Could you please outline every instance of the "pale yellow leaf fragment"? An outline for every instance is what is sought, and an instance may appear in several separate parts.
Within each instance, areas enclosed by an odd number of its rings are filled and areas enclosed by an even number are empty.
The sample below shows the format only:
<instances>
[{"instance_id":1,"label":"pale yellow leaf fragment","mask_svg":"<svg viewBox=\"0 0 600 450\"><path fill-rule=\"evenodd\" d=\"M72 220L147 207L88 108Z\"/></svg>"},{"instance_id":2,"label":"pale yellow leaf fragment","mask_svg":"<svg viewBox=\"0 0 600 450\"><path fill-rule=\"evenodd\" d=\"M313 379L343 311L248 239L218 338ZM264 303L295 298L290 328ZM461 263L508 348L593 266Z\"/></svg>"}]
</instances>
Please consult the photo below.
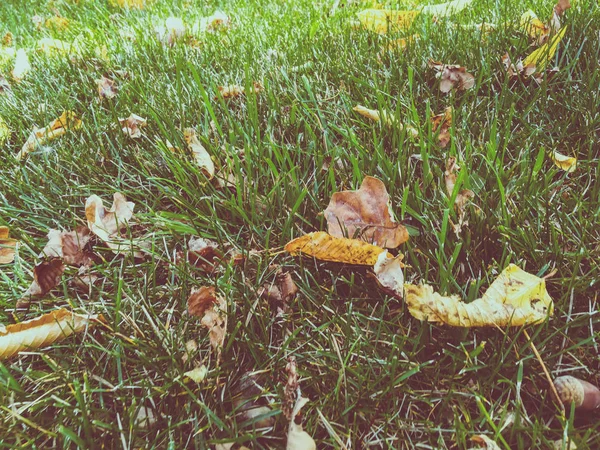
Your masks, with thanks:
<instances>
[{"instance_id":1,"label":"pale yellow leaf fragment","mask_svg":"<svg viewBox=\"0 0 600 450\"><path fill-rule=\"evenodd\" d=\"M293 255L302 254L326 261L336 262L359 265L367 265L372 266L377 262L379 255L386 251L382 248L360 240L337 237L334 237L324 232L314 232L293 240L286 244L285 250Z\"/></svg>"},{"instance_id":2,"label":"pale yellow leaf fragment","mask_svg":"<svg viewBox=\"0 0 600 450\"><path fill-rule=\"evenodd\" d=\"M16 53L14 67L11 74L14 80L18 82L22 81L31 69L31 65L27 54L24 49L19 49Z\"/></svg>"},{"instance_id":3,"label":"pale yellow leaf fragment","mask_svg":"<svg viewBox=\"0 0 600 450\"><path fill-rule=\"evenodd\" d=\"M435 5L429 5L421 7L421 11L425 14L432 15L439 18L443 17L447 17L458 13L470 6L473 0L454 0L452 1Z\"/></svg>"},{"instance_id":4,"label":"pale yellow leaf fragment","mask_svg":"<svg viewBox=\"0 0 600 450\"><path fill-rule=\"evenodd\" d=\"M414 20L418 15L420 11L404 11L384 9L367 9L358 13L358 18L362 26L367 29L380 34L385 34L391 31L401 30L410 28Z\"/></svg>"},{"instance_id":5,"label":"pale yellow leaf fragment","mask_svg":"<svg viewBox=\"0 0 600 450\"><path fill-rule=\"evenodd\" d=\"M70 336L71 334L83 331L87 328L93 326L98 322L104 321L102 315L90 315L86 316L69 312L65 309L60 309L34 319L11 325L5 326L0 326L0 359L6 359L22 351L35 349L46 346Z\"/></svg>"},{"instance_id":6,"label":"pale yellow leaf fragment","mask_svg":"<svg viewBox=\"0 0 600 450\"><path fill-rule=\"evenodd\" d=\"M369 109L363 106L359 105L358 105L353 108L353 110L362 116L376 122L379 122L381 118L378 110ZM384 118L387 123L387 116L388 115L384 114Z\"/></svg>"},{"instance_id":7,"label":"pale yellow leaf fragment","mask_svg":"<svg viewBox=\"0 0 600 450\"><path fill-rule=\"evenodd\" d=\"M538 73L544 70L549 62L554 57L559 43L565 35L566 30L566 26L557 32L554 37L527 56L523 62L524 67L531 65L535 66Z\"/></svg>"},{"instance_id":8,"label":"pale yellow leaf fragment","mask_svg":"<svg viewBox=\"0 0 600 450\"><path fill-rule=\"evenodd\" d=\"M211 157L198 138L196 132L193 128L188 128L184 130L184 138L193 154L197 165L208 179L213 179L215 172L215 167Z\"/></svg>"},{"instance_id":9,"label":"pale yellow leaf fragment","mask_svg":"<svg viewBox=\"0 0 600 450\"><path fill-rule=\"evenodd\" d=\"M14 239L9 238L9 231L8 227L0 226L0 264L8 264L13 262L15 255L17 243L18 241Z\"/></svg>"},{"instance_id":10,"label":"pale yellow leaf fragment","mask_svg":"<svg viewBox=\"0 0 600 450\"><path fill-rule=\"evenodd\" d=\"M403 130L405 128L403 124L399 123L395 119L392 114L385 110L380 113L378 110L369 109L360 105L358 105L353 108L353 110L362 116L367 118L375 122L380 122L387 126L396 126L399 130ZM418 137L418 131L414 127L410 126L406 126L406 130L409 135L414 138Z\"/></svg>"},{"instance_id":11,"label":"pale yellow leaf fragment","mask_svg":"<svg viewBox=\"0 0 600 450\"><path fill-rule=\"evenodd\" d=\"M190 371L184 373L184 375L193 381L197 383L201 383L206 377L208 370L206 366L204 365L199 366L201 367L197 367Z\"/></svg>"},{"instance_id":12,"label":"pale yellow leaf fragment","mask_svg":"<svg viewBox=\"0 0 600 450\"><path fill-rule=\"evenodd\" d=\"M17 160L21 160L29 153L36 149L38 146L63 135L69 130L76 130L80 128L82 124L81 120L77 118L74 112L70 111L64 111L60 117L52 121L48 126L41 128L35 128L30 135L20 151L16 156Z\"/></svg>"},{"instance_id":13,"label":"pale yellow leaf fragment","mask_svg":"<svg viewBox=\"0 0 600 450\"><path fill-rule=\"evenodd\" d=\"M577 167L577 158L564 155L556 151L552 152L552 159L556 166L565 171L571 173L575 171Z\"/></svg>"},{"instance_id":14,"label":"pale yellow leaf fragment","mask_svg":"<svg viewBox=\"0 0 600 450\"><path fill-rule=\"evenodd\" d=\"M549 27L544 24L537 16L532 10L528 10L520 17L520 26L532 39L536 39L539 44L543 43L543 42L547 37L550 31Z\"/></svg>"},{"instance_id":15,"label":"pale yellow leaf fragment","mask_svg":"<svg viewBox=\"0 0 600 450\"><path fill-rule=\"evenodd\" d=\"M402 299L404 290L404 276L403 271L404 265L402 261L404 257L401 253L396 257L394 257L387 251L380 254L376 263L374 266L374 272L379 283L383 288L391 292L396 297Z\"/></svg>"},{"instance_id":16,"label":"pale yellow leaf fragment","mask_svg":"<svg viewBox=\"0 0 600 450\"><path fill-rule=\"evenodd\" d=\"M469 303L465 303L456 295L445 297L433 291L432 287L428 285L419 285L405 284L405 300L411 314L418 319L455 326L466 327L497 326L520 326L544 321L548 315L553 315L553 302L545 288L545 280L526 272L511 263L491 285L481 298Z\"/></svg>"}]
</instances>

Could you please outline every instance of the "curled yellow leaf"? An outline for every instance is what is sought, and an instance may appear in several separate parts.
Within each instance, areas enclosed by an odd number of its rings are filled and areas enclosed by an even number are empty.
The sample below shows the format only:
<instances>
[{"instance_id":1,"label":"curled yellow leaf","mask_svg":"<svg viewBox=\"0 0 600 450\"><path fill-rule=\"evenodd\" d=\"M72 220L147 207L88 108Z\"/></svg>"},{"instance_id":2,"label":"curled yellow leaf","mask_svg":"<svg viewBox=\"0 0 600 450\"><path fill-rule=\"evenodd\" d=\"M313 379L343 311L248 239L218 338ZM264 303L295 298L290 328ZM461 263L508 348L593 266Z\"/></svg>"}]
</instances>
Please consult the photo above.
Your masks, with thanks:
<instances>
[{"instance_id":1,"label":"curled yellow leaf","mask_svg":"<svg viewBox=\"0 0 600 450\"><path fill-rule=\"evenodd\" d=\"M285 251L293 255L303 254L308 256L312 256L320 260L359 265L366 265L373 266L378 260L379 255L386 250L382 248L356 239L334 237L324 232L314 232L293 240L286 244Z\"/></svg>"},{"instance_id":2,"label":"curled yellow leaf","mask_svg":"<svg viewBox=\"0 0 600 450\"><path fill-rule=\"evenodd\" d=\"M552 152L552 159L555 165L566 172L571 173L575 171L577 167L577 158L564 155L556 151Z\"/></svg>"},{"instance_id":3,"label":"curled yellow leaf","mask_svg":"<svg viewBox=\"0 0 600 450\"><path fill-rule=\"evenodd\" d=\"M411 314L418 319L455 326L466 327L497 326L520 326L544 321L548 315L553 315L553 302L545 287L545 280L526 272L511 263L490 286L483 296L470 303L465 303L456 295L446 297L434 292L432 287L428 285L419 285L405 284L405 300Z\"/></svg>"},{"instance_id":4,"label":"curled yellow leaf","mask_svg":"<svg viewBox=\"0 0 600 450\"><path fill-rule=\"evenodd\" d=\"M35 128L30 135L20 151L16 156L17 160L22 160L27 154L36 149L38 145L42 145L46 142L52 140L65 134L70 129L75 130L80 128L82 123L72 111L64 111L60 117L52 121L48 126L41 128Z\"/></svg>"},{"instance_id":5,"label":"curled yellow leaf","mask_svg":"<svg viewBox=\"0 0 600 450\"><path fill-rule=\"evenodd\" d=\"M535 66L538 73L543 71L546 67L549 61L554 57L559 43L562 39L566 31L566 26L557 32L557 34L544 44L527 56L523 62L524 67L531 65Z\"/></svg>"}]
</instances>

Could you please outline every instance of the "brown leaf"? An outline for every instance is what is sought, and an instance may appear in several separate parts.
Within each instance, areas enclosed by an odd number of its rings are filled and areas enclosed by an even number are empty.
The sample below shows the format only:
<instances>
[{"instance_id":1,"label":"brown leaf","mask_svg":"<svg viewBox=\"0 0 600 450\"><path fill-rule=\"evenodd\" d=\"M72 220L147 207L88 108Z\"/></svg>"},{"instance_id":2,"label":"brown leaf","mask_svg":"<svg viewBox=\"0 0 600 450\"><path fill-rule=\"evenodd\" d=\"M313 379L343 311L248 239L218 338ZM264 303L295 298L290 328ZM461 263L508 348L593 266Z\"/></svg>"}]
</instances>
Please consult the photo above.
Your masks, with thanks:
<instances>
[{"instance_id":1,"label":"brown leaf","mask_svg":"<svg viewBox=\"0 0 600 450\"><path fill-rule=\"evenodd\" d=\"M452 125L452 121L453 111L451 106L445 108L444 113L436 115L431 118L432 124L432 128L433 132L437 132L438 138L438 144L441 148L445 148L451 140L450 130Z\"/></svg>"},{"instance_id":2,"label":"brown leaf","mask_svg":"<svg viewBox=\"0 0 600 450\"><path fill-rule=\"evenodd\" d=\"M96 195L92 195L86 200L85 211L89 230L105 242L118 235L120 231L127 227L128 223L132 218L135 205L133 202L127 202L123 194L116 192L113 196L113 203L110 209L106 209L101 198Z\"/></svg>"},{"instance_id":3,"label":"brown leaf","mask_svg":"<svg viewBox=\"0 0 600 450\"><path fill-rule=\"evenodd\" d=\"M553 31L556 32L561 28L561 22L560 18L561 18L565 11L571 7L570 0L558 0L558 3L554 6L553 13L550 26Z\"/></svg>"},{"instance_id":4,"label":"brown leaf","mask_svg":"<svg viewBox=\"0 0 600 450\"><path fill-rule=\"evenodd\" d=\"M467 189L463 189L457 194L454 205L458 214L458 223L452 225L456 235L459 236L463 226L468 225L468 221L466 219L466 205L474 199L475 195L473 191ZM456 172L460 169L456 162L456 157L449 157L446 163L445 179L446 189L448 197L452 197L456 182Z\"/></svg>"},{"instance_id":5,"label":"brown leaf","mask_svg":"<svg viewBox=\"0 0 600 450\"><path fill-rule=\"evenodd\" d=\"M225 300L222 296L217 294L214 287L202 287L193 290L188 299L188 311L190 314L201 318L201 324L209 330L209 338L211 345L217 352L217 356L219 356L224 343L227 325L227 304Z\"/></svg>"},{"instance_id":6,"label":"brown leaf","mask_svg":"<svg viewBox=\"0 0 600 450\"><path fill-rule=\"evenodd\" d=\"M53 258L59 258L63 259L64 263L68 265L80 266L89 264L91 261L90 253L83 251L90 239L90 232L88 228L84 227L78 227L75 231L63 232L53 229L48 232L48 242L44 248L41 256Z\"/></svg>"},{"instance_id":7,"label":"brown leaf","mask_svg":"<svg viewBox=\"0 0 600 450\"><path fill-rule=\"evenodd\" d=\"M5 33L1 40L1 42L2 46L7 47L8 47L12 46L13 42L13 38L14 38L13 34L9 31Z\"/></svg>"},{"instance_id":8,"label":"brown leaf","mask_svg":"<svg viewBox=\"0 0 600 450\"><path fill-rule=\"evenodd\" d=\"M345 191L334 193L328 206L324 212L328 225L329 234L336 237L342 237L346 235L351 238L356 236L375 245L383 246L389 248L394 248L407 241L409 237L407 229L402 225L395 222L390 212L391 206L389 196L383 182L374 177L366 176L359 190L355 191Z\"/></svg>"},{"instance_id":9,"label":"brown leaf","mask_svg":"<svg viewBox=\"0 0 600 450\"><path fill-rule=\"evenodd\" d=\"M207 150L204 147L197 136L196 131L192 128L186 128L184 131L184 138L187 143L189 148L193 153L196 163L207 178L212 179L215 173L215 167L211 157Z\"/></svg>"},{"instance_id":10,"label":"brown leaf","mask_svg":"<svg viewBox=\"0 0 600 450\"><path fill-rule=\"evenodd\" d=\"M429 62L429 66L438 72L437 77L441 79L440 86L440 91L444 93L449 93L454 87L458 90L465 90L473 88L475 84L475 80L474 76L466 71L466 68L458 65L448 65L431 60Z\"/></svg>"},{"instance_id":11,"label":"brown leaf","mask_svg":"<svg viewBox=\"0 0 600 450\"><path fill-rule=\"evenodd\" d=\"M270 416L266 417L261 417L272 412L266 402L265 395L268 391L262 384L259 373L248 372L243 374L238 385L234 388L233 395L233 403L235 410L238 423L251 421L247 427L264 428L271 427L274 422L274 417Z\"/></svg>"},{"instance_id":12,"label":"brown leaf","mask_svg":"<svg viewBox=\"0 0 600 450\"><path fill-rule=\"evenodd\" d=\"M13 262L15 255L17 243L18 241L14 239L9 238L9 231L8 227L0 226L0 264L8 264Z\"/></svg>"},{"instance_id":13,"label":"brown leaf","mask_svg":"<svg viewBox=\"0 0 600 450\"><path fill-rule=\"evenodd\" d=\"M218 248L218 244L207 239L195 237L191 237L188 244L188 249L187 258L189 263L204 271L204 272L211 273L215 270L215 267L219 262L223 256L222 252Z\"/></svg>"},{"instance_id":14,"label":"brown leaf","mask_svg":"<svg viewBox=\"0 0 600 450\"><path fill-rule=\"evenodd\" d=\"M212 307L216 301L216 292L214 287L203 286L192 291L187 301L188 314L201 318L204 316L205 311Z\"/></svg>"},{"instance_id":15,"label":"brown leaf","mask_svg":"<svg viewBox=\"0 0 600 450\"><path fill-rule=\"evenodd\" d=\"M400 299L403 299L404 283L404 276L403 271L404 265L402 262L404 255L400 254L396 257L394 257L386 251L380 254L376 263L374 266L374 272L379 283L383 288L394 296Z\"/></svg>"},{"instance_id":16,"label":"brown leaf","mask_svg":"<svg viewBox=\"0 0 600 450\"><path fill-rule=\"evenodd\" d=\"M63 135L70 129L75 130L80 128L82 124L81 120L77 118L74 112L70 111L64 111L60 117L51 122L48 126L41 128L35 128L30 135L20 151L16 156L17 160L23 159L25 155L36 149L39 145Z\"/></svg>"},{"instance_id":17,"label":"brown leaf","mask_svg":"<svg viewBox=\"0 0 600 450\"><path fill-rule=\"evenodd\" d=\"M103 77L97 80L96 81L99 95L101 99L110 99L114 98L117 94L118 89L114 81L102 76Z\"/></svg>"},{"instance_id":18,"label":"brown leaf","mask_svg":"<svg viewBox=\"0 0 600 450\"><path fill-rule=\"evenodd\" d=\"M118 119L122 127L122 131L130 137L136 139L142 136L141 128L145 127L147 124L147 120L135 114L130 114L129 118L123 119Z\"/></svg>"},{"instance_id":19,"label":"brown leaf","mask_svg":"<svg viewBox=\"0 0 600 450\"><path fill-rule=\"evenodd\" d=\"M45 295L54 288L61 282L62 277L65 267L62 260L57 258L38 264L34 269L34 280L28 289L17 303L16 308L22 308L29 305L31 297L41 297Z\"/></svg>"}]
</instances>

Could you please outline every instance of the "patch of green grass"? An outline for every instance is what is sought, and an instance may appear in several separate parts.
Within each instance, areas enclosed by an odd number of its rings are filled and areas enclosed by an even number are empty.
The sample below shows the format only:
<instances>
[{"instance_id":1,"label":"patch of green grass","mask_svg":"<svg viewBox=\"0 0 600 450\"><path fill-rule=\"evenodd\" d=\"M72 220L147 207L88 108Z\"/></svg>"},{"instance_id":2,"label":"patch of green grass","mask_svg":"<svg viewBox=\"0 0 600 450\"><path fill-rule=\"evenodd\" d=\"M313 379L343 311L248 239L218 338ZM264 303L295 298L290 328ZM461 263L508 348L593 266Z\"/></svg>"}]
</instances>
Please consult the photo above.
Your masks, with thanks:
<instances>
[{"instance_id":1,"label":"patch of green grass","mask_svg":"<svg viewBox=\"0 0 600 450\"><path fill-rule=\"evenodd\" d=\"M566 428L580 449L598 449L600 420L568 414L563 424L541 369L521 329L454 329L415 321L401 302L386 296L364 270L291 257L279 251L290 238L326 228L321 213L335 191L358 187L366 174L382 178L392 196L395 214L414 234L400 249L406 256L408 281L426 281L440 291L475 299L510 261L541 277L557 270L546 282L556 307L554 319L527 329L553 375L573 374L598 384L597 305L600 254L599 107L600 13L596 1L578 0L566 15L567 32L552 63L561 69L538 85L506 82L500 58L507 51L514 60L530 53L529 42L517 25L521 14L530 7L542 18L550 17L553 2L474 0L472 9L434 24L423 16L413 26L421 38L404 50L381 54L379 50L398 35L380 36L350 27L361 4L342 1L332 16L333 1L159 1L142 11L120 11L103 1L8 1L0 5L0 34L11 30L18 48L34 48L39 37L83 40L85 57L49 56L30 50L33 71L6 96L0 96L0 115L14 132L0 153L0 220L22 244L15 264L0 268L1 323L36 317L59 306L103 314L114 332L97 329L0 364L0 448L212 448L219 442L236 442L256 448L284 448L287 423L279 412L287 356L296 355L304 395L312 401L304 408L305 428L322 448L339 448L339 440L354 448L469 448L472 435L485 433L507 449L547 448ZM29 284L49 228L70 230L85 223L84 200L95 193L108 202L116 190L137 204L133 235L144 235L152 250L143 262L96 247L98 281L86 292L71 285L77 269L68 269L59 288L21 313L12 309ZM229 325L221 364L211 353L206 330L186 312L186 300L192 287L214 285L228 299ZM231 15L232 29L199 37L197 45L164 46L154 37L154 25L172 15L191 23L219 8ZM174 260L192 234L247 253L243 267L227 266L215 277ZM166 150L166 140L183 149L182 130L192 125L220 168L235 176L235 187L221 189L207 181L193 163ZM233 406L245 373L258 371L262 389L256 396L274 409L275 428L265 433L244 425ZM51 142L19 163L14 158L34 125L43 126L70 108L84 120L83 129ZM455 155L465 175L463 185L477 194L460 238L448 226L457 218L443 186L446 157ZM275 264L290 272L301 290L289 313L279 318L258 292L262 285L276 282ZM428 59L465 65L478 81L474 90L442 96ZM390 111L420 131L416 140L397 128L375 126L351 111L356 104ZM428 119L450 105L454 110L451 145L440 150ZM219 84L251 85L254 80L265 85L263 93L229 101L214 98ZM67 32L36 31L30 20L35 13L49 18L55 10L73 22ZM99 102L94 79L123 69L128 76L115 76L121 90L115 99ZM132 113L149 118L142 140L132 140L121 133L118 119ZM549 158L553 150L579 157L577 172L566 175ZM183 379L198 361L211 369L200 386ZM152 408L157 423L145 429L134 419L142 407ZM496 31L483 35L467 26L484 21L496 23ZM186 341L196 339L199 349L184 362ZM109 61L97 56L104 45ZM0 68L8 77L10 62Z\"/></svg>"}]
</instances>

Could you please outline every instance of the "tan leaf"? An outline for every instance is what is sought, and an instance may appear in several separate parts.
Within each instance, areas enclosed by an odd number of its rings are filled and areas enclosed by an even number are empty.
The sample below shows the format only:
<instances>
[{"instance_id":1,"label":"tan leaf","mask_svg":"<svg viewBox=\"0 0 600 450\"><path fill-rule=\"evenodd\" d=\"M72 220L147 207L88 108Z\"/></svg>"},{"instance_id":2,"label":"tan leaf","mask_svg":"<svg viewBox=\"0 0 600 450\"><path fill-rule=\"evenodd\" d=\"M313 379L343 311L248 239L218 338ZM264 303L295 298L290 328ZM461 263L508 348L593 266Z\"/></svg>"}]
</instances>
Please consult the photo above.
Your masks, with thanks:
<instances>
[{"instance_id":1,"label":"tan leaf","mask_svg":"<svg viewBox=\"0 0 600 450\"><path fill-rule=\"evenodd\" d=\"M45 27L52 30L57 31L63 31L69 27L70 21L66 18L58 16L54 16L49 18L45 21Z\"/></svg>"},{"instance_id":2,"label":"tan leaf","mask_svg":"<svg viewBox=\"0 0 600 450\"><path fill-rule=\"evenodd\" d=\"M406 303L410 312L415 318L454 326L465 327L496 326L502 327L523 325L542 322L553 313L553 302L546 290L545 280L526 272L511 263L491 285L482 297L470 303L465 303L457 296L444 297L434 292L432 287L428 285L419 285L405 284Z\"/></svg>"},{"instance_id":3,"label":"tan leaf","mask_svg":"<svg viewBox=\"0 0 600 450\"><path fill-rule=\"evenodd\" d=\"M445 148L451 140L451 136L450 131L452 125L453 111L452 107L448 106L450 107L446 107L443 113L431 117L432 127L433 132L436 132L438 137L438 144L441 148Z\"/></svg>"},{"instance_id":4,"label":"tan leaf","mask_svg":"<svg viewBox=\"0 0 600 450\"><path fill-rule=\"evenodd\" d=\"M376 178L368 176L364 179L359 191L344 191L334 193L327 208L324 212L328 225L328 233L335 237L357 237L377 245L389 248L394 248L407 241L409 237L407 229L403 225L396 223L391 214L391 205L389 196L383 182Z\"/></svg>"},{"instance_id":5,"label":"tan leaf","mask_svg":"<svg viewBox=\"0 0 600 450\"><path fill-rule=\"evenodd\" d=\"M64 111L60 117L54 120L47 126L43 128L35 128L30 135L20 151L16 156L17 160L21 160L29 153L36 149L38 146L63 135L69 130L76 130L80 128L82 124L81 120L77 118L74 112L70 111Z\"/></svg>"},{"instance_id":6,"label":"tan leaf","mask_svg":"<svg viewBox=\"0 0 600 450\"><path fill-rule=\"evenodd\" d=\"M308 433L304 431L302 425L296 423L295 419L301 409L309 400L306 398L302 397L299 385L295 359L294 357L289 357L286 369L288 376L288 381L285 388L284 395L284 405L283 410L284 414L289 421L287 439L286 450L316 450L316 443Z\"/></svg>"},{"instance_id":7,"label":"tan leaf","mask_svg":"<svg viewBox=\"0 0 600 450\"><path fill-rule=\"evenodd\" d=\"M31 17L31 21L36 29L36 30L40 31L43 23L44 23L44 19L42 16L38 15L35 15Z\"/></svg>"},{"instance_id":8,"label":"tan leaf","mask_svg":"<svg viewBox=\"0 0 600 450\"><path fill-rule=\"evenodd\" d=\"M9 47L12 46L14 37L12 33L9 31L5 33L1 40L1 45L5 47Z\"/></svg>"},{"instance_id":9,"label":"tan leaf","mask_svg":"<svg viewBox=\"0 0 600 450\"><path fill-rule=\"evenodd\" d=\"M65 267L62 260L57 258L37 264L34 269L34 280L17 304L17 307L23 307L29 304L29 299L32 297L41 297L45 295L51 290L55 288L61 281Z\"/></svg>"},{"instance_id":10,"label":"tan leaf","mask_svg":"<svg viewBox=\"0 0 600 450\"><path fill-rule=\"evenodd\" d=\"M386 9L367 9L358 13L358 18L361 25L366 29L381 34L385 34L391 31L404 30L410 28L415 19L419 15L419 11L402 11Z\"/></svg>"},{"instance_id":11,"label":"tan leaf","mask_svg":"<svg viewBox=\"0 0 600 450\"><path fill-rule=\"evenodd\" d=\"M26 351L36 349L50 345L67 337L74 333L83 331L99 322L104 322L102 315L90 315L86 316L78 314L72 313L64 309L60 309L34 319L11 325L4 326L0 326L0 359L6 359L22 351Z\"/></svg>"},{"instance_id":12,"label":"tan leaf","mask_svg":"<svg viewBox=\"0 0 600 450\"><path fill-rule=\"evenodd\" d=\"M484 435L475 435L471 437L471 441L479 445L476 449L497 450L501 450L501 448L498 444L488 437ZM471 450L476 450L475 448Z\"/></svg>"},{"instance_id":13,"label":"tan leaf","mask_svg":"<svg viewBox=\"0 0 600 450\"><path fill-rule=\"evenodd\" d=\"M437 71L437 77L440 78L440 91L444 93L449 93L454 87L458 90L465 90L473 88L475 84L475 80L474 76L466 71L466 68L458 65L448 65L431 60L429 60L429 66Z\"/></svg>"},{"instance_id":14,"label":"tan leaf","mask_svg":"<svg viewBox=\"0 0 600 450\"><path fill-rule=\"evenodd\" d=\"M259 295L268 299L277 309L277 314L280 315L288 311L290 303L292 302L298 292L298 289L290 273L279 270L277 275L275 284L265 284L259 291Z\"/></svg>"},{"instance_id":15,"label":"tan leaf","mask_svg":"<svg viewBox=\"0 0 600 450\"><path fill-rule=\"evenodd\" d=\"M61 258L65 264L77 266L86 265L91 262L90 256L84 249L90 239L90 232L88 228L83 227L79 227L74 231L67 232L51 229L48 234L48 242L42 251L41 256L53 258Z\"/></svg>"},{"instance_id":16,"label":"tan leaf","mask_svg":"<svg viewBox=\"0 0 600 450\"><path fill-rule=\"evenodd\" d=\"M215 267L223 257L223 253L218 248L218 244L207 239L195 237L191 237L188 244L187 258L189 263L208 273L212 273L215 269Z\"/></svg>"},{"instance_id":17,"label":"tan leaf","mask_svg":"<svg viewBox=\"0 0 600 450\"><path fill-rule=\"evenodd\" d=\"M0 226L0 264L8 264L14 261L17 243L18 241L14 239L9 238L9 231L8 227Z\"/></svg>"},{"instance_id":18,"label":"tan leaf","mask_svg":"<svg viewBox=\"0 0 600 450\"><path fill-rule=\"evenodd\" d=\"M201 143L197 136L196 131L192 128L188 128L184 130L184 138L187 143L189 148L193 153L196 163L207 178L212 179L215 173L215 167L210 155Z\"/></svg>"},{"instance_id":19,"label":"tan leaf","mask_svg":"<svg viewBox=\"0 0 600 450\"><path fill-rule=\"evenodd\" d=\"M558 3L554 6L552 19L551 20L551 26L550 26L553 31L558 32L561 27L561 21L560 19L563 15L565 11L571 7L570 0L558 0Z\"/></svg>"},{"instance_id":20,"label":"tan leaf","mask_svg":"<svg viewBox=\"0 0 600 450\"><path fill-rule=\"evenodd\" d=\"M233 98L238 97L245 94L245 88L241 86L237 85L228 85L226 86L218 86L217 88L221 96L225 99ZM263 86L258 82L253 82L253 90L255 94L257 94L264 90Z\"/></svg>"},{"instance_id":21,"label":"tan leaf","mask_svg":"<svg viewBox=\"0 0 600 450\"><path fill-rule=\"evenodd\" d=\"M387 111L382 111L381 113L377 110L372 110L360 105L356 105L353 109L357 113L373 121L377 122L381 121L384 125L389 126L395 126L402 131L404 129L404 125L396 121L392 114ZM407 133L414 138L418 137L418 131L414 128L408 125L406 128Z\"/></svg>"},{"instance_id":22,"label":"tan leaf","mask_svg":"<svg viewBox=\"0 0 600 450\"><path fill-rule=\"evenodd\" d=\"M193 290L188 299L188 313L201 318L201 324L209 330L209 339L212 347L217 351L217 355L220 355L225 339L227 324L227 304L225 300L222 296L217 294L214 287L203 287Z\"/></svg>"},{"instance_id":23,"label":"tan leaf","mask_svg":"<svg viewBox=\"0 0 600 450\"><path fill-rule=\"evenodd\" d=\"M206 366L202 365L199 367L197 367L190 371L184 373L185 376L189 378L193 381L197 383L201 383L205 379L207 374L208 374L208 370Z\"/></svg>"},{"instance_id":24,"label":"tan leaf","mask_svg":"<svg viewBox=\"0 0 600 450\"><path fill-rule=\"evenodd\" d=\"M359 265L366 265L373 266L377 261L379 255L386 250L382 248L356 239L351 239L335 237L323 232L314 232L295 239L286 244L285 250L293 255L303 254L308 256L312 256L320 260Z\"/></svg>"},{"instance_id":25,"label":"tan leaf","mask_svg":"<svg viewBox=\"0 0 600 450\"><path fill-rule=\"evenodd\" d=\"M404 257L401 253L396 257L394 257L386 251L380 254L376 263L374 266L374 272L379 283L383 288L399 299L403 299L404 287L404 280L403 269L404 265L402 261Z\"/></svg>"},{"instance_id":26,"label":"tan leaf","mask_svg":"<svg viewBox=\"0 0 600 450\"><path fill-rule=\"evenodd\" d=\"M213 32L223 30L230 28L231 24L231 20L223 11L217 11L210 16L202 18L192 26L192 33L196 34L206 32Z\"/></svg>"},{"instance_id":27,"label":"tan leaf","mask_svg":"<svg viewBox=\"0 0 600 450\"><path fill-rule=\"evenodd\" d=\"M111 208L107 210L104 206L101 198L96 195L90 196L86 201L85 210L88 226L91 232L97 236L104 242L114 251L118 253L128 252L132 245L131 240L123 240L119 239L120 232L126 228L133 217L133 212L135 205L133 202L127 202L124 195L118 192L113 195L114 200ZM141 253L135 252L135 257L141 257Z\"/></svg>"},{"instance_id":28,"label":"tan leaf","mask_svg":"<svg viewBox=\"0 0 600 450\"><path fill-rule=\"evenodd\" d=\"M380 119L380 114L378 110L372 110L360 105L358 105L353 108L353 110L364 117L376 122L379 122L381 118ZM384 114L384 122L387 123L388 119L386 114Z\"/></svg>"},{"instance_id":29,"label":"tan leaf","mask_svg":"<svg viewBox=\"0 0 600 450\"><path fill-rule=\"evenodd\" d=\"M132 138L138 139L142 136L141 128L145 127L147 124L147 120L135 114L130 114L129 118L121 119L120 117L119 121L122 127L122 131L127 135Z\"/></svg>"},{"instance_id":30,"label":"tan leaf","mask_svg":"<svg viewBox=\"0 0 600 450\"><path fill-rule=\"evenodd\" d=\"M101 99L105 98L108 99L112 99L117 95L118 89L114 81L102 76L100 79L96 80L99 95Z\"/></svg>"},{"instance_id":31,"label":"tan leaf","mask_svg":"<svg viewBox=\"0 0 600 450\"><path fill-rule=\"evenodd\" d=\"M466 207L469 202L473 200L475 196L474 192L468 189L463 189L456 196L454 205L458 215L458 224L453 224L453 228L456 235L459 236L463 226L467 225L468 223L466 219ZM449 157L446 163L445 178L446 189L448 197L451 198L454 192L457 177L456 174L460 167L456 164L456 157Z\"/></svg>"},{"instance_id":32,"label":"tan leaf","mask_svg":"<svg viewBox=\"0 0 600 450\"><path fill-rule=\"evenodd\" d=\"M233 403L235 410L235 414L238 425L242 422L248 422L247 428L266 428L271 427L274 423L274 419L271 408L265 404L265 394L267 391L261 382L258 372L247 372L242 375L239 383L233 393Z\"/></svg>"},{"instance_id":33,"label":"tan leaf","mask_svg":"<svg viewBox=\"0 0 600 450\"><path fill-rule=\"evenodd\" d=\"M37 41L38 50L47 54L51 56L57 55L72 54L70 53L77 54L81 53L82 49L81 44L77 42L69 42L62 40L51 38L43 38Z\"/></svg>"},{"instance_id":34,"label":"tan leaf","mask_svg":"<svg viewBox=\"0 0 600 450\"><path fill-rule=\"evenodd\" d=\"M19 49L16 53L14 67L11 73L13 79L17 82L22 81L30 70L31 70L31 66L27 54L24 49Z\"/></svg>"},{"instance_id":35,"label":"tan leaf","mask_svg":"<svg viewBox=\"0 0 600 450\"><path fill-rule=\"evenodd\" d=\"M577 167L577 158L564 155L554 150L552 154L552 159L555 165L566 172L571 173L575 171Z\"/></svg>"}]
</instances>

